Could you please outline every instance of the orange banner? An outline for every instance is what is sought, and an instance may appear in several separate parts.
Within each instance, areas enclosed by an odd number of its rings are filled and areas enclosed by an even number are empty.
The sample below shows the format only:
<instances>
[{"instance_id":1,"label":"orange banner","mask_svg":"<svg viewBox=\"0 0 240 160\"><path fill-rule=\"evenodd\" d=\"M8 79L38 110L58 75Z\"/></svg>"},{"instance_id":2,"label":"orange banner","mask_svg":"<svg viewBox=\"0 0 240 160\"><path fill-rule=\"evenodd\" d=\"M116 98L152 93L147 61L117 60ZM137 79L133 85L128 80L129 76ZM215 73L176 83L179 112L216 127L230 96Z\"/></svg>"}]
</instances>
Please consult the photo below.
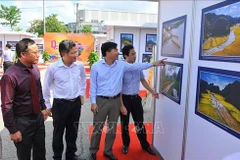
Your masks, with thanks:
<instances>
[{"instance_id":1,"label":"orange banner","mask_svg":"<svg viewBox=\"0 0 240 160\"><path fill-rule=\"evenodd\" d=\"M94 50L94 39L92 35L90 34L83 34L59 33L45 33L44 36L44 45L45 49L49 54L57 56L59 55L59 49L58 51L59 43L63 40L67 40L65 39L71 40L77 43L77 44L81 44L83 48L83 50L81 54L82 55L78 57L78 60L83 62L87 62L89 53Z\"/></svg>"}]
</instances>

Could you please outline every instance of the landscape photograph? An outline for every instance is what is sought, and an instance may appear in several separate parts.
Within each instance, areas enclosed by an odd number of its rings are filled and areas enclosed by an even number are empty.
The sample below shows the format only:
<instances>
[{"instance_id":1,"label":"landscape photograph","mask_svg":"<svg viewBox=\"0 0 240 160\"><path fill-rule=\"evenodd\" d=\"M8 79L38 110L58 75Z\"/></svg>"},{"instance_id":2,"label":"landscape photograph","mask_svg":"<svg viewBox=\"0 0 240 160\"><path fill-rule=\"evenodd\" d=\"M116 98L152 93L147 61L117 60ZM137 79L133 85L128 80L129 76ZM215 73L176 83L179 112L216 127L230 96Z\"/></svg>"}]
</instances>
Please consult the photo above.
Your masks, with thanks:
<instances>
[{"instance_id":1,"label":"landscape photograph","mask_svg":"<svg viewBox=\"0 0 240 160\"><path fill-rule=\"evenodd\" d=\"M149 63L150 63L152 58L152 54L143 54L142 57L142 63L148 62Z\"/></svg>"},{"instance_id":2,"label":"landscape photograph","mask_svg":"<svg viewBox=\"0 0 240 160\"><path fill-rule=\"evenodd\" d=\"M160 72L160 92L164 95L168 97L179 104L180 104L181 96L181 91L182 75L183 65L178 63L168 62L167 61L165 67L162 68Z\"/></svg>"},{"instance_id":3,"label":"landscape photograph","mask_svg":"<svg viewBox=\"0 0 240 160\"><path fill-rule=\"evenodd\" d=\"M146 39L145 52L152 52L154 44L155 45L156 45L157 39L157 35L155 34L146 34Z\"/></svg>"},{"instance_id":4,"label":"landscape photograph","mask_svg":"<svg viewBox=\"0 0 240 160\"><path fill-rule=\"evenodd\" d=\"M133 34L129 34L121 33L120 37L120 41L121 45L120 44L121 47L121 51L122 49L125 45L133 45Z\"/></svg>"},{"instance_id":5,"label":"landscape photograph","mask_svg":"<svg viewBox=\"0 0 240 160\"><path fill-rule=\"evenodd\" d=\"M201 30L200 53L200 59L208 60L225 61L239 62L240 60L240 16L239 12L240 6L240 1L226 1L207 8L203 9L202 14L202 26Z\"/></svg>"},{"instance_id":6,"label":"landscape photograph","mask_svg":"<svg viewBox=\"0 0 240 160\"><path fill-rule=\"evenodd\" d=\"M173 57L183 58L184 56L184 47L185 39L186 21L186 16L182 16L182 17L177 18L163 23L162 30L162 45L161 54L162 56Z\"/></svg>"},{"instance_id":7,"label":"landscape photograph","mask_svg":"<svg viewBox=\"0 0 240 160\"><path fill-rule=\"evenodd\" d=\"M202 117L232 134L238 136L240 139L240 100L239 96L240 86L240 72L236 72L209 68L199 67L198 75L196 108L195 113Z\"/></svg>"}]
</instances>

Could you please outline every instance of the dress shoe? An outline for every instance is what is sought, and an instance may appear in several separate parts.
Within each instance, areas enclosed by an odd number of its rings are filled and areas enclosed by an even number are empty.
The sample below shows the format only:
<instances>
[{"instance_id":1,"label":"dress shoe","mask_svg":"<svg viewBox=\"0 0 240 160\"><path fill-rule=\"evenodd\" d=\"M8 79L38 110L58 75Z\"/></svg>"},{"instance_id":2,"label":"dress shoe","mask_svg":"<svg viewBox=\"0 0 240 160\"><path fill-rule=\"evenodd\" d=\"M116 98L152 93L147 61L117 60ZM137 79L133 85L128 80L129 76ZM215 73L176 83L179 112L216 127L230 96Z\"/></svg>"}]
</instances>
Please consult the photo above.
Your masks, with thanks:
<instances>
[{"instance_id":1,"label":"dress shoe","mask_svg":"<svg viewBox=\"0 0 240 160\"><path fill-rule=\"evenodd\" d=\"M110 159L108 160L118 160L118 158L113 155L114 154L108 155L104 153L104 156L108 158Z\"/></svg>"},{"instance_id":2,"label":"dress shoe","mask_svg":"<svg viewBox=\"0 0 240 160\"><path fill-rule=\"evenodd\" d=\"M145 149L144 147L145 152L146 151L150 154L152 155L156 155L155 151L150 148L152 147L148 147L148 148Z\"/></svg>"},{"instance_id":3,"label":"dress shoe","mask_svg":"<svg viewBox=\"0 0 240 160\"><path fill-rule=\"evenodd\" d=\"M125 155L126 154L128 153L128 147L127 146L123 146L122 151Z\"/></svg>"},{"instance_id":4,"label":"dress shoe","mask_svg":"<svg viewBox=\"0 0 240 160\"><path fill-rule=\"evenodd\" d=\"M96 160L96 153L92 153L91 155L90 153L89 160Z\"/></svg>"}]
</instances>

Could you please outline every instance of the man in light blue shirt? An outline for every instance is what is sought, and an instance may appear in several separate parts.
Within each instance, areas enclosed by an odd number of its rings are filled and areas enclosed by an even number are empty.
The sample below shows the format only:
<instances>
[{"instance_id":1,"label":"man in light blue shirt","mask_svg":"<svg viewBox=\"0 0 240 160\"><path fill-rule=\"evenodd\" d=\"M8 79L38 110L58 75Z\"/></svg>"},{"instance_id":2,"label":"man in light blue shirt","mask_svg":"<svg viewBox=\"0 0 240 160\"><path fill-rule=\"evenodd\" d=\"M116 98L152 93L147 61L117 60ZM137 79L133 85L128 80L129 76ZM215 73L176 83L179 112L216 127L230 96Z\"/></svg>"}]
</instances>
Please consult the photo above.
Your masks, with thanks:
<instances>
[{"instance_id":1,"label":"man in light blue shirt","mask_svg":"<svg viewBox=\"0 0 240 160\"><path fill-rule=\"evenodd\" d=\"M130 142L129 131L128 127L129 123L130 112L131 113L136 129L137 135L141 145L141 147L149 153L155 156L155 152L151 149L150 145L147 140L146 130L144 125L143 122L144 121L143 114L143 107L141 102L142 100L140 96L138 95L139 91L140 80L143 85L150 93L157 98L158 98L159 94L154 91L148 84L144 77L144 75L142 71L129 71L124 73L123 80L122 99L122 106L126 107L127 111L127 115L125 115L121 113L120 118L121 118L122 138L123 146L122 151L125 155L126 154L128 153L128 149ZM124 58L126 62L132 64L135 62L136 58L136 53L134 47L131 45L126 45L122 50Z\"/></svg>"},{"instance_id":2,"label":"man in light blue shirt","mask_svg":"<svg viewBox=\"0 0 240 160\"><path fill-rule=\"evenodd\" d=\"M86 85L86 75L84 67L82 63L76 61L79 54L78 49L76 45L73 41L69 40L63 40L59 45L59 51L62 59L56 62L47 68L45 75L44 83L43 88L43 94L47 108L52 110L53 124L54 128L52 145L54 154L53 159L56 160L62 160L63 144L63 136L65 128L66 130L65 136L66 138L66 160L74 160L78 157L74 154L77 150L76 146L76 142L78 130L78 125L80 116L81 108L81 104L83 104L83 97L85 93ZM50 100L50 89L52 86L54 99L53 104L51 107Z\"/></svg>"},{"instance_id":3,"label":"man in light blue shirt","mask_svg":"<svg viewBox=\"0 0 240 160\"><path fill-rule=\"evenodd\" d=\"M117 157L113 154L112 149L113 144L115 139L116 126L120 111L120 93L122 89L123 78L124 72L131 71L140 71L149 68L153 66L159 66L164 65L164 59L153 63L137 63L131 64L118 60L118 54L117 44L113 42L106 42L101 46L102 55L104 59L97 62L91 67L90 78L90 99L92 104L91 106L91 110L94 114L94 126L91 139L90 148L90 160L95 160L97 151L99 150L99 146L101 137L102 129L108 116L108 125L107 134L105 140L104 156L112 160L117 160ZM126 109L121 108L121 112L126 115Z\"/></svg>"},{"instance_id":4,"label":"man in light blue shirt","mask_svg":"<svg viewBox=\"0 0 240 160\"><path fill-rule=\"evenodd\" d=\"M1 56L1 60L0 65L1 68L3 63L3 69L5 73L7 69L12 66L14 61L15 55L13 51L11 51L11 49L12 45L10 44L6 44L5 49L5 50Z\"/></svg>"}]
</instances>

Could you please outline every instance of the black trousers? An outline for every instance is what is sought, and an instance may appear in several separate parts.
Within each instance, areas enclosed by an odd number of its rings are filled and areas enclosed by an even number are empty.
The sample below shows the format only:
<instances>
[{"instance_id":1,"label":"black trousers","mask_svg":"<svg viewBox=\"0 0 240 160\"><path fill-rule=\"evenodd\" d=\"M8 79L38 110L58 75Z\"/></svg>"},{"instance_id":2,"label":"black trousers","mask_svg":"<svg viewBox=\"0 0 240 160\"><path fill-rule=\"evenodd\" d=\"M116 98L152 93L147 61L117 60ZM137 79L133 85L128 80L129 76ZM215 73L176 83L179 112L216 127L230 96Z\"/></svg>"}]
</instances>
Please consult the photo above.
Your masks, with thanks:
<instances>
[{"instance_id":1,"label":"black trousers","mask_svg":"<svg viewBox=\"0 0 240 160\"><path fill-rule=\"evenodd\" d=\"M142 100L140 96L131 97L123 95L123 102L128 112L127 115L120 115L121 120L122 138L123 145L128 147L130 143L129 129L128 124L129 126L129 122L130 112L132 115L132 119L133 117L135 127L137 134L137 136L140 142L142 148L145 149L149 147L149 144L147 140L146 130L144 125L143 122L144 121L143 114L143 107L141 101Z\"/></svg>"},{"instance_id":2,"label":"black trousers","mask_svg":"<svg viewBox=\"0 0 240 160\"><path fill-rule=\"evenodd\" d=\"M60 99L54 99L53 104L52 110L53 122L53 126L54 128L53 133L53 137L52 146L54 154L53 159L56 160L61 160L62 158L62 153L64 148L63 141L63 135L66 128L65 138L66 142L66 160L72 160L74 157L77 150L76 144L76 140L77 138L79 121L81 108L81 104L80 97L75 100L76 101L71 101Z\"/></svg>"},{"instance_id":3,"label":"black trousers","mask_svg":"<svg viewBox=\"0 0 240 160\"><path fill-rule=\"evenodd\" d=\"M13 65L13 62L7 61L3 63L3 69L5 73L7 69Z\"/></svg>"},{"instance_id":4,"label":"black trousers","mask_svg":"<svg viewBox=\"0 0 240 160\"><path fill-rule=\"evenodd\" d=\"M46 155L45 144L45 130L44 121L42 113L38 114L40 115L36 115L17 117L15 118L15 122L22 135L22 141L20 142L14 143L16 147L17 151L18 160L30 160L31 158L31 151L32 149L32 154L33 160L46 160L45 155Z\"/></svg>"}]
</instances>

